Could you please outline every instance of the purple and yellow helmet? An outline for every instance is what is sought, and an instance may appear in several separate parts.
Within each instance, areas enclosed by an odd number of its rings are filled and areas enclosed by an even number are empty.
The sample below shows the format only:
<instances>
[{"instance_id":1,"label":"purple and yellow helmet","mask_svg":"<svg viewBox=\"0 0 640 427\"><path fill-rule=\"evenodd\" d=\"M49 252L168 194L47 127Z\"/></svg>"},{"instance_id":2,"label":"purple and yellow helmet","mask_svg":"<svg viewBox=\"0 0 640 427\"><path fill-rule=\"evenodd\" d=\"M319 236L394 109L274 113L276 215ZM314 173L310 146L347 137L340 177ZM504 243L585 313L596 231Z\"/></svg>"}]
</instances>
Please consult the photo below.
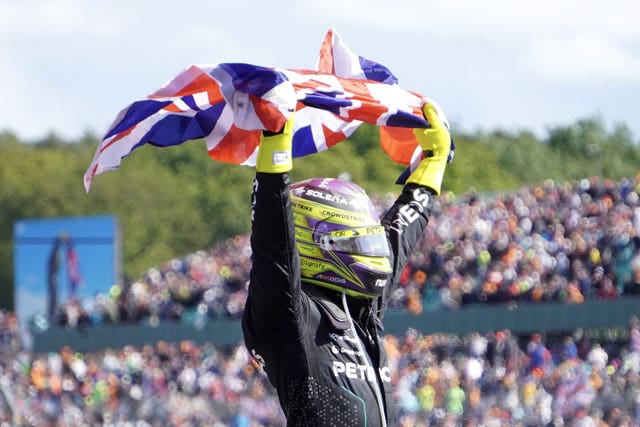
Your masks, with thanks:
<instances>
[{"instance_id":1,"label":"purple and yellow helmet","mask_svg":"<svg viewBox=\"0 0 640 427\"><path fill-rule=\"evenodd\" d=\"M384 229L381 225L376 209L363 189L355 184L343 180L327 178L315 178L292 184L291 195L297 245L300 258L302 281L339 291L345 290L348 296L374 298L380 296L388 281L392 272L389 246Z\"/></svg>"}]
</instances>

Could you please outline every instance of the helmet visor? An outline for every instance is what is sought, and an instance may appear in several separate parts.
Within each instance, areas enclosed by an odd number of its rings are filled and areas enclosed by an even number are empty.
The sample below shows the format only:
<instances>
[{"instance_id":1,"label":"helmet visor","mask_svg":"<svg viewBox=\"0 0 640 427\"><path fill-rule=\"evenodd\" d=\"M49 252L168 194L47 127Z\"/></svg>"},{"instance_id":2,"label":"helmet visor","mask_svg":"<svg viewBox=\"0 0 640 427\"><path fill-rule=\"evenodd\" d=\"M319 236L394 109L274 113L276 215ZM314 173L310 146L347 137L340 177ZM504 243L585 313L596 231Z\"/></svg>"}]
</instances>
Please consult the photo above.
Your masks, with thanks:
<instances>
[{"instance_id":1,"label":"helmet visor","mask_svg":"<svg viewBox=\"0 0 640 427\"><path fill-rule=\"evenodd\" d=\"M362 227L326 232L317 232L313 239L320 244L323 249L338 252L353 254L372 256L389 256L390 252L384 228L378 224L373 226Z\"/></svg>"}]
</instances>

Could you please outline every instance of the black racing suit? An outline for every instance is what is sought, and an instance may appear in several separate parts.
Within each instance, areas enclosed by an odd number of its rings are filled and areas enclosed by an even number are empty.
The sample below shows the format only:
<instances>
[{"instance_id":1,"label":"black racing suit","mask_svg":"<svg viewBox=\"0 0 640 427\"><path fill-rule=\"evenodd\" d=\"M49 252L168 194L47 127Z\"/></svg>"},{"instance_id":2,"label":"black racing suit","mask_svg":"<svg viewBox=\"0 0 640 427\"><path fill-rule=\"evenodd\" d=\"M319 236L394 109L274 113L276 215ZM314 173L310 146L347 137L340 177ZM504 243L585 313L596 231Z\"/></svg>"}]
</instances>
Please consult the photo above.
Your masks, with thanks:
<instances>
[{"instance_id":1,"label":"black racing suit","mask_svg":"<svg viewBox=\"0 0 640 427\"><path fill-rule=\"evenodd\" d=\"M338 292L311 285L302 284L290 197L289 174L256 173L252 197L252 266L248 296L242 322L245 343L253 358L262 365L276 390L289 426L383 426L378 402L381 397L386 425L394 418L390 368L378 334L382 328L380 319L411 251L421 237L428 220L431 194L426 188L413 185L405 186L403 192L382 221L392 252L393 277L380 299L349 298L348 306L356 332L350 326Z\"/></svg>"}]
</instances>

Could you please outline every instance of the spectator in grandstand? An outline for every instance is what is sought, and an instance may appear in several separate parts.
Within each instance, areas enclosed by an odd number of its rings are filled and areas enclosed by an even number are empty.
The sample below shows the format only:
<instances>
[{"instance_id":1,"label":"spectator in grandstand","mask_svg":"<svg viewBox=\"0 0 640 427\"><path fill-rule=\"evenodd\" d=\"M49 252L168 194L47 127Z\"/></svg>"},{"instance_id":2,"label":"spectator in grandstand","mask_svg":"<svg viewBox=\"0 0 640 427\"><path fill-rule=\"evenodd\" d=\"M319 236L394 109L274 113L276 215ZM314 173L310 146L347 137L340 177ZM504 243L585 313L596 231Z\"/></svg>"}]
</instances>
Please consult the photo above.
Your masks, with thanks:
<instances>
[{"instance_id":1,"label":"spectator in grandstand","mask_svg":"<svg viewBox=\"0 0 640 427\"><path fill-rule=\"evenodd\" d=\"M486 355L485 357L493 368L503 372L517 372L520 366L520 352L515 338L512 336L511 331L505 329L496 332L489 343Z\"/></svg>"},{"instance_id":2,"label":"spectator in grandstand","mask_svg":"<svg viewBox=\"0 0 640 427\"><path fill-rule=\"evenodd\" d=\"M541 333L533 333L530 340L527 345L526 352L528 359L528 372L532 372L538 370L545 374L552 368L553 364L551 353L543 341Z\"/></svg>"},{"instance_id":3,"label":"spectator in grandstand","mask_svg":"<svg viewBox=\"0 0 640 427\"><path fill-rule=\"evenodd\" d=\"M631 270L629 280L625 283L624 288L624 293L631 295L640 295L640 253L634 257L630 263Z\"/></svg>"},{"instance_id":4,"label":"spectator in grandstand","mask_svg":"<svg viewBox=\"0 0 640 427\"><path fill-rule=\"evenodd\" d=\"M380 323L390 296L408 260L408 256L419 240L427 223L433 198L438 195L452 144L451 136L440 114L432 104L426 103L423 112L432 127L414 131L426 156L408 178L402 193L381 222L370 199L362 189L351 182L327 178L316 178L290 185L288 173L292 168L293 115L278 134L263 133L258 152L252 198L252 265L249 290L242 323L246 345L255 360L263 366L270 380L277 390L280 402L290 425L352 425L387 426L394 418L391 373L385 352L379 338Z\"/></svg>"},{"instance_id":5,"label":"spectator in grandstand","mask_svg":"<svg viewBox=\"0 0 640 427\"><path fill-rule=\"evenodd\" d=\"M595 343L592 348L586 356L586 361L590 363L593 367L599 370L604 370L607 365L609 356L599 343Z\"/></svg>"},{"instance_id":6,"label":"spectator in grandstand","mask_svg":"<svg viewBox=\"0 0 640 427\"><path fill-rule=\"evenodd\" d=\"M18 319L15 313L1 309L0 310L0 354L5 354L9 355L17 351L20 347L20 342L19 337L20 333Z\"/></svg>"},{"instance_id":7,"label":"spectator in grandstand","mask_svg":"<svg viewBox=\"0 0 640 427\"><path fill-rule=\"evenodd\" d=\"M156 425L187 426L221 425L254 426L263 425L284 426L286 421L264 372L255 368L242 343L223 348L216 348L210 344L196 345L191 342L169 343L160 341L156 344L90 353L80 353L68 347L58 352L32 354L17 347L0 347L0 424L13 425L136 425L146 427ZM599 357L576 357L555 365L544 374L541 369L527 374L527 364L513 371L499 370L485 351L477 334L462 336L440 334L424 335L410 329L404 336L386 336L384 342L393 371L392 378L396 397L408 397L390 424L405 426L441 426L453 419L459 404L448 406L448 393L457 378L464 395L456 390L458 400L463 399L462 425L580 425L590 418L598 425L640 425L640 368L636 362L640 354L634 331L638 321L632 318L626 342L621 340L609 355L604 346L599 347ZM0 322L0 335L18 337L17 322ZM488 334L486 348L496 347L497 334ZM13 313L1 312L5 319L13 317ZM523 349L517 348L517 358L524 356ZM473 364L473 360L481 361L482 369ZM496 364L502 364L501 358L496 358Z\"/></svg>"},{"instance_id":8,"label":"spectator in grandstand","mask_svg":"<svg viewBox=\"0 0 640 427\"><path fill-rule=\"evenodd\" d=\"M514 193L482 199L472 195L459 201L443 198L435 200L432 218L419 250L412 255L407 271L400 283L400 290L394 294L391 304L418 307L414 295L416 289L423 297L423 310L454 307L469 303L533 303L555 302L574 304L597 298L617 298L623 292L632 294L636 277L640 277L640 262L633 261L640 256L640 207L638 203L639 181L622 180L617 184L612 181L593 178L564 184L548 181L536 186L523 188ZM424 283L419 283L413 277L429 272Z\"/></svg>"},{"instance_id":9,"label":"spectator in grandstand","mask_svg":"<svg viewBox=\"0 0 640 427\"><path fill-rule=\"evenodd\" d=\"M572 336L568 335L563 338L563 339L556 352L554 362L558 364L563 362L578 357L578 349L576 344Z\"/></svg>"}]
</instances>

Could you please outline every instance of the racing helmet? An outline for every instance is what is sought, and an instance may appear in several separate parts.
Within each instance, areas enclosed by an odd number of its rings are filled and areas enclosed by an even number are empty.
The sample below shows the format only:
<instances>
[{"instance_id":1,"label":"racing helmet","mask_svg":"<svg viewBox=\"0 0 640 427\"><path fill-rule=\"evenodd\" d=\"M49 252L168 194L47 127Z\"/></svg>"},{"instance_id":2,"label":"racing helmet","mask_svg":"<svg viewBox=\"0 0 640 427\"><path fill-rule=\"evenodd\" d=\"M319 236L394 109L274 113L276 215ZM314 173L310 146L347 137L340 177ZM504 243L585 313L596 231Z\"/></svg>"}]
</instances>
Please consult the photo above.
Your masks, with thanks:
<instances>
[{"instance_id":1,"label":"racing helmet","mask_svg":"<svg viewBox=\"0 0 640 427\"><path fill-rule=\"evenodd\" d=\"M341 292L353 297L375 298L381 295L391 275L390 252L385 230L381 224L373 204L363 189L352 182L329 178L311 178L291 185L291 199L295 228L296 241L300 259L302 281Z\"/></svg>"}]
</instances>

